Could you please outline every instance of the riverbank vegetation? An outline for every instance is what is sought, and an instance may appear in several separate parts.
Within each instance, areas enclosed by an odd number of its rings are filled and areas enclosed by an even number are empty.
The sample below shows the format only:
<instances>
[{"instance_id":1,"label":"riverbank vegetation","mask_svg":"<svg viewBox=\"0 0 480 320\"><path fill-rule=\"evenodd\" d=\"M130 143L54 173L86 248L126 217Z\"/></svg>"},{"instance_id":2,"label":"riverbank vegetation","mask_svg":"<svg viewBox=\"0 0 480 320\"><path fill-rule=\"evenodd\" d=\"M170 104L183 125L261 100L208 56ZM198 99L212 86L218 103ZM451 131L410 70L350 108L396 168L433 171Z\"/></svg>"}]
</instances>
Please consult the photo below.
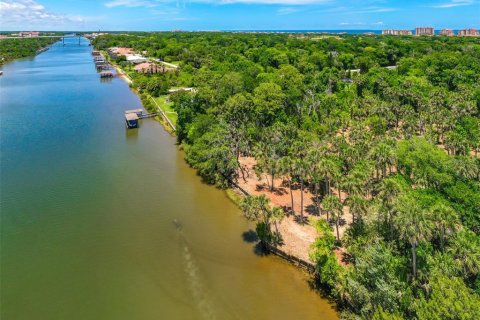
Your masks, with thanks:
<instances>
[{"instance_id":1,"label":"riverbank vegetation","mask_svg":"<svg viewBox=\"0 0 480 320\"><path fill-rule=\"evenodd\" d=\"M283 208L282 214L269 206L269 199L259 196L247 198L240 203L247 217L257 222L257 232L264 243L282 243L274 226L285 214L294 216L299 224L315 221L319 236L312 249L311 256L317 267L318 282L328 290L341 309L343 318L386 319L472 319L480 317L480 48L479 38L443 37L402 37L347 35L319 39L308 35L208 33L141 33L98 37L94 45L101 49L114 46L125 46L167 62L179 62L180 72L151 75L138 75L133 81L143 90L155 96L163 95L173 86L196 87L194 91L172 93L170 99L177 114L177 140L186 149L186 160L208 182L221 187L228 187L245 178L243 158L254 157L256 174L268 177L268 190L271 194L279 190L278 177L291 196L291 206ZM304 194L311 195L311 206L304 207ZM300 190L300 197L293 199L294 190ZM297 211L293 202L301 202Z\"/></svg>"},{"instance_id":2,"label":"riverbank vegetation","mask_svg":"<svg viewBox=\"0 0 480 320\"><path fill-rule=\"evenodd\" d=\"M6 63L15 59L22 58L30 56L34 56L38 51L52 44L59 40L56 38L23 38L19 39L0 39L0 65Z\"/></svg>"}]
</instances>

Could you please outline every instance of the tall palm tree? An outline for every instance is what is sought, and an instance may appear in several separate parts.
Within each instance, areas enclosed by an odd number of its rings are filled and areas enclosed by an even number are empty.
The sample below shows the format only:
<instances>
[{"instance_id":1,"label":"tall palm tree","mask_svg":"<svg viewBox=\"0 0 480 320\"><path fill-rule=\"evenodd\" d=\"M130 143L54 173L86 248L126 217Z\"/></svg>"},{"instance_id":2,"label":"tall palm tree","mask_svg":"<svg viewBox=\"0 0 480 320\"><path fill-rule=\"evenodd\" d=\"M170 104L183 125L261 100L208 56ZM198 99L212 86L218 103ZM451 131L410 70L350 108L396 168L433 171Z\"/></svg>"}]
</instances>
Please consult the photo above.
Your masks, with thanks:
<instances>
[{"instance_id":1,"label":"tall palm tree","mask_svg":"<svg viewBox=\"0 0 480 320\"><path fill-rule=\"evenodd\" d=\"M456 262L463 273L464 277L468 277L480 273L480 238L474 232L464 228L455 234L447 251L450 254L454 256Z\"/></svg>"},{"instance_id":2,"label":"tall palm tree","mask_svg":"<svg viewBox=\"0 0 480 320\"><path fill-rule=\"evenodd\" d=\"M361 194L362 190L363 184L359 176L354 173L356 172L352 172L348 174L348 175L344 177L343 186L344 190L350 195L357 195Z\"/></svg>"},{"instance_id":3,"label":"tall palm tree","mask_svg":"<svg viewBox=\"0 0 480 320\"><path fill-rule=\"evenodd\" d=\"M382 177L386 177L387 168L390 168L395 162L396 157L393 147L388 144L384 142L379 142L371 151L371 157L376 163L377 174L377 178L379 178L379 169L382 173Z\"/></svg>"},{"instance_id":4,"label":"tall palm tree","mask_svg":"<svg viewBox=\"0 0 480 320\"><path fill-rule=\"evenodd\" d=\"M366 213L368 209L368 205L366 199L358 195L350 195L345 201L346 205L348 205L351 213L352 215L352 220L354 224L355 220L356 216L358 220L362 220L362 218Z\"/></svg>"},{"instance_id":5,"label":"tall palm tree","mask_svg":"<svg viewBox=\"0 0 480 320\"><path fill-rule=\"evenodd\" d=\"M449 206L442 203L439 203L432 208L431 211L432 218L438 230L439 235L440 239L440 246L443 253L445 241L447 234L455 231L459 225L460 222L458 213L454 209Z\"/></svg>"},{"instance_id":6,"label":"tall palm tree","mask_svg":"<svg viewBox=\"0 0 480 320\"><path fill-rule=\"evenodd\" d=\"M272 207L270 211L270 221L274 224L276 233L278 238L280 235L280 234L278 230L278 226L277 224L281 222L285 216L284 210L282 208L278 207Z\"/></svg>"},{"instance_id":7,"label":"tall palm tree","mask_svg":"<svg viewBox=\"0 0 480 320\"><path fill-rule=\"evenodd\" d=\"M340 171L339 171L335 177L334 175L333 181L335 186L336 186L338 194L338 199L339 197L340 202L342 202L342 199L341 192L344 186L345 180L346 180L344 176Z\"/></svg>"},{"instance_id":8,"label":"tall palm tree","mask_svg":"<svg viewBox=\"0 0 480 320\"><path fill-rule=\"evenodd\" d=\"M328 195L323 199L322 204L323 210L327 212L327 221L329 218L329 214L332 219L335 223L336 227L337 240L339 241L340 240L339 233L339 222L343 215L343 206L338 197L337 197L333 195Z\"/></svg>"},{"instance_id":9,"label":"tall palm tree","mask_svg":"<svg viewBox=\"0 0 480 320\"><path fill-rule=\"evenodd\" d=\"M307 178L307 174L308 168L306 161L302 158L299 158L295 160L295 162L294 167L296 175L299 177L300 183L301 196L300 203L301 201L300 208L300 214L301 220L303 223L304 218L303 214L304 208L304 195L305 179Z\"/></svg>"},{"instance_id":10,"label":"tall palm tree","mask_svg":"<svg viewBox=\"0 0 480 320\"><path fill-rule=\"evenodd\" d=\"M428 212L422 208L418 202L412 196L404 196L396 203L396 207L398 214L395 218L395 222L399 232L400 237L405 241L408 241L411 247L412 259L412 269L413 277L416 277L417 272L416 255L416 249L420 241L424 241L430 238L431 232L430 222L428 218Z\"/></svg>"},{"instance_id":11,"label":"tall palm tree","mask_svg":"<svg viewBox=\"0 0 480 320\"><path fill-rule=\"evenodd\" d=\"M331 182L334 178L335 177L339 175L339 173L340 169L338 164L336 163L332 157L326 157L321 159L318 165L319 174L324 177L325 181L325 186L327 194L328 196L331 192L330 190Z\"/></svg>"},{"instance_id":12,"label":"tall palm tree","mask_svg":"<svg viewBox=\"0 0 480 320\"><path fill-rule=\"evenodd\" d=\"M264 195L260 195L258 196L248 196L242 199L240 206L246 218L256 222L257 226L256 230L261 242L265 245L270 242L280 240L277 223L281 221L284 217L284 213L282 209L278 207L271 208L269 199ZM276 234L272 234L271 227L272 222L275 226Z\"/></svg>"},{"instance_id":13,"label":"tall palm tree","mask_svg":"<svg viewBox=\"0 0 480 320\"><path fill-rule=\"evenodd\" d=\"M294 212L294 206L293 185L293 180L295 173L295 162L293 158L289 156L284 156L280 161L280 170L281 174L285 176L287 179L289 187L291 202L291 210L293 214Z\"/></svg>"},{"instance_id":14,"label":"tall palm tree","mask_svg":"<svg viewBox=\"0 0 480 320\"><path fill-rule=\"evenodd\" d=\"M390 238L394 237L393 236L393 224L392 226L393 215L395 211L394 204L396 200L399 196L402 190L400 184L396 180L389 178L382 180L378 190L378 196L382 202L382 206L381 211L385 214L384 221L387 224L390 231Z\"/></svg>"},{"instance_id":15,"label":"tall palm tree","mask_svg":"<svg viewBox=\"0 0 480 320\"><path fill-rule=\"evenodd\" d=\"M315 202L318 215L321 213L320 201L319 200L320 184L323 180L323 177L319 169L320 169L319 165L320 161L324 155L324 152L320 150L317 146L313 146L308 152L306 159L307 165L308 167L309 177L311 181L314 185L314 192Z\"/></svg>"}]
</instances>

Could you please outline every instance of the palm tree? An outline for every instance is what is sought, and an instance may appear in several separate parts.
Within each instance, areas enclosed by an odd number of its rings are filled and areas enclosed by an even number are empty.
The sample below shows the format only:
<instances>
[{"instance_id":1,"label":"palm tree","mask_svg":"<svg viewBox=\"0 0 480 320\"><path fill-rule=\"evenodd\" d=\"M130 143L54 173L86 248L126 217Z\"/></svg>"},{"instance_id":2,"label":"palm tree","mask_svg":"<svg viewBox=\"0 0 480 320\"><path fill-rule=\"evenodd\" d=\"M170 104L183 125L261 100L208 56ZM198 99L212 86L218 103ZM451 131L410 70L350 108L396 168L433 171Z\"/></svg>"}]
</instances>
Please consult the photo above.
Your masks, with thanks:
<instances>
[{"instance_id":1,"label":"palm tree","mask_svg":"<svg viewBox=\"0 0 480 320\"><path fill-rule=\"evenodd\" d=\"M345 182L345 178L340 171L339 171L336 176L334 176L333 182L334 180L334 185L337 187L338 195L340 202L342 202L341 191L343 187Z\"/></svg>"},{"instance_id":2,"label":"palm tree","mask_svg":"<svg viewBox=\"0 0 480 320\"><path fill-rule=\"evenodd\" d=\"M344 182L344 187L350 195L354 194L358 195L362 194L366 197L368 197L370 193L371 183L371 178L373 177L374 167L373 163L370 161L359 161L355 167L350 171Z\"/></svg>"},{"instance_id":3,"label":"palm tree","mask_svg":"<svg viewBox=\"0 0 480 320\"><path fill-rule=\"evenodd\" d=\"M352 213L352 220L354 224L355 220L356 216L360 221L365 214L366 214L368 207L368 205L366 199L360 196L356 195L350 195L345 201L346 205L348 205L351 213Z\"/></svg>"},{"instance_id":4,"label":"palm tree","mask_svg":"<svg viewBox=\"0 0 480 320\"><path fill-rule=\"evenodd\" d=\"M447 251L449 254L453 255L458 266L462 271L464 277L469 277L478 274L480 271L480 238L474 232L464 228L455 234Z\"/></svg>"},{"instance_id":5,"label":"palm tree","mask_svg":"<svg viewBox=\"0 0 480 320\"><path fill-rule=\"evenodd\" d=\"M344 190L350 195L357 195L361 194L362 190L363 184L358 175L356 175L354 171L348 174L348 175L344 177L343 186Z\"/></svg>"},{"instance_id":6,"label":"palm tree","mask_svg":"<svg viewBox=\"0 0 480 320\"><path fill-rule=\"evenodd\" d=\"M443 253L444 250L444 246L447 233L451 233L456 230L460 222L458 213L454 209L449 206L442 203L440 203L431 208L431 213L433 220L435 224L438 229L440 240L440 246Z\"/></svg>"},{"instance_id":7,"label":"palm tree","mask_svg":"<svg viewBox=\"0 0 480 320\"><path fill-rule=\"evenodd\" d=\"M264 195L260 195L258 196L248 196L242 199L240 206L244 214L247 219L256 222L256 226L257 234L261 242L265 245L270 242L280 240L280 235L278 231L277 223L281 221L284 217L284 213L282 209L277 207L270 208L270 200ZM275 224L276 234L272 234L271 229L271 225L272 221Z\"/></svg>"},{"instance_id":8,"label":"palm tree","mask_svg":"<svg viewBox=\"0 0 480 320\"><path fill-rule=\"evenodd\" d=\"M309 171L309 177L311 181L314 185L314 192L315 202L318 215L321 213L319 197L320 187L320 183L322 182L323 178L319 169L319 163L322 158L324 153L316 146L312 147L307 154L306 160Z\"/></svg>"},{"instance_id":9,"label":"palm tree","mask_svg":"<svg viewBox=\"0 0 480 320\"><path fill-rule=\"evenodd\" d=\"M280 161L280 170L281 174L287 177L290 192L291 204L291 210L293 214L294 212L294 203L293 188L292 183L293 185L293 180L295 173L295 163L291 156L284 156Z\"/></svg>"},{"instance_id":10,"label":"palm tree","mask_svg":"<svg viewBox=\"0 0 480 320\"><path fill-rule=\"evenodd\" d=\"M431 232L430 222L428 219L428 214L412 196L404 196L397 202L396 207L398 214L395 218L395 222L399 232L400 237L405 241L408 241L411 246L412 260L412 265L413 277L416 277L417 272L416 257L416 249L420 241L423 241L429 239Z\"/></svg>"},{"instance_id":11,"label":"palm tree","mask_svg":"<svg viewBox=\"0 0 480 320\"><path fill-rule=\"evenodd\" d=\"M296 175L298 176L300 180L301 199L300 210L300 214L301 220L303 223L304 219L303 213L304 209L304 193L305 181L308 169L306 161L302 158L300 158L295 160L294 167Z\"/></svg>"},{"instance_id":12,"label":"palm tree","mask_svg":"<svg viewBox=\"0 0 480 320\"><path fill-rule=\"evenodd\" d=\"M277 224L281 222L285 216L285 213L283 209L279 207L273 207L270 211L270 221L274 223L275 229L275 236L273 237L276 241L274 242L278 242L281 238L280 234L278 230L278 226Z\"/></svg>"},{"instance_id":13,"label":"palm tree","mask_svg":"<svg viewBox=\"0 0 480 320\"><path fill-rule=\"evenodd\" d=\"M267 223L269 218L268 212L269 206L269 199L264 195L260 195L258 196L248 196L243 199L240 205L240 207L244 213L245 216L248 220L255 221L262 219Z\"/></svg>"},{"instance_id":14,"label":"palm tree","mask_svg":"<svg viewBox=\"0 0 480 320\"><path fill-rule=\"evenodd\" d=\"M343 215L343 206L338 197L337 197L333 195L328 195L323 199L322 204L323 210L327 212L327 222L329 219L329 212L331 217L334 220L336 227L337 240L339 241L340 240L339 233L339 224L340 220Z\"/></svg>"},{"instance_id":15,"label":"palm tree","mask_svg":"<svg viewBox=\"0 0 480 320\"><path fill-rule=\"evenodd\" d=\"M390 236L392 239L393 235L392 222L394 210L394 204L401 192L401 186L396 180L389 178L382 180L382 181L379 187L378 196L382 202L382 212L386 214L384 222L388 225L390 232Z\"/></svg>"},{"instance_id":16,"label":"palm tree","mask_svg":"<svg viewBox=\"0 0 480 320\"><path fill-rule=\"evenodd\" d=\"M388 144L384 142L380 142L374 147L371 152L371 157L376 163L377 174L377 178L379 178L379 168L382 173L382 177L385 177L386 175L387 168L389 168L395 163L396 155L393 148Z\"/></svg>"},{"instance_id":17,"label":"palm tree","mask_svg":"<svg viewBox=\"0 0 480 320\"><path fill-rule=\"evenodd\" d=\"M477 176L477 172L480 168L478 166L474 157L466 156L458 156L454 158L453 159L454 168L456 172L456 173L465 179L473 179Z\"/></svg>"},{"instance_id":18,"label":"palm tree","mask_svg":"<svg viewBox=\"0 0 480 320\"><path fill-rule=\"evenodd\" d=\"M386 204L393 204L394 200L398 197L402 190L401 191L401 186L399 182L394 179L388 178L390 179L383 179L379 187L378 194L378 195L382 202Z\"/></svg>"},{"instance_id":19,"label":"palm tree","mask_svg":"<svg viewBox=\"0 0 480 320\"><path fill-rule=\"evenodd\" d=\"M331 181L332 181L334 177L338 176L340 169L338 164L334 161L332 157L326 157L321 159L318 165L319 174L325 179L325 186L327 194L328 195L331 193L330 188Z\"/></svg>"}]
</instances>

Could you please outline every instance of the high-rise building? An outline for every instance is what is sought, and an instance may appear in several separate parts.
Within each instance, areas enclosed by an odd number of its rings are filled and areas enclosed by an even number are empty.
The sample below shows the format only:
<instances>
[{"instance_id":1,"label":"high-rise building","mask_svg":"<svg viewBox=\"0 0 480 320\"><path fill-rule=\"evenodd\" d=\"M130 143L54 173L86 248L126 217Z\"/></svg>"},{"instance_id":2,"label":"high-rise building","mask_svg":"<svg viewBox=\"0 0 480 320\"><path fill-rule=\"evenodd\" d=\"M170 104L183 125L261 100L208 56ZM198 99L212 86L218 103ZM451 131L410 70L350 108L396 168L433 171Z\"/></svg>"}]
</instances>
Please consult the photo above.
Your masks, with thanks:
<instances>
[{"instance_id":1,"label":"high-rise building","mask_svg":"<svg viewBox=\"0 0 480 320\"><path fill-rule=\"evenodd\" d=\"M399 30L390 29L386 30L383 30L382 33L384 35L412 35L412 32L409 30Z\"/></svg>"},{"instance_id":2,"label":"high-rise building","mask_svg":"<svg viewBox=\"0 0 480 320\"><path fill-rule=\"evenodd\" d=\"M451 29L443 29L440 31L440 35L445 36L454 36L454 31Z\"/></svg>"},{"instance_id":3,"label":"high-rise building","mask_svg":"<svg viewBox=\"0 0 480 320\"><path fill-rule=\"evenodd\" d=\"M469 28L471 29L463 29L459 31L458 36L479 36L479 33L477 29Z\"/></svg>"},{"instance_id":4,"label":"high-rise building","mask_svg":"<svg viewBox=\"0 0 480 320\"><path fill-rule=\"evenodd\" d=\"M434 35L434 28L432 27L417 27L415 30L415 35L420 36L421 36L425 35L430 36Z\"/></svg>"}]
</instances>

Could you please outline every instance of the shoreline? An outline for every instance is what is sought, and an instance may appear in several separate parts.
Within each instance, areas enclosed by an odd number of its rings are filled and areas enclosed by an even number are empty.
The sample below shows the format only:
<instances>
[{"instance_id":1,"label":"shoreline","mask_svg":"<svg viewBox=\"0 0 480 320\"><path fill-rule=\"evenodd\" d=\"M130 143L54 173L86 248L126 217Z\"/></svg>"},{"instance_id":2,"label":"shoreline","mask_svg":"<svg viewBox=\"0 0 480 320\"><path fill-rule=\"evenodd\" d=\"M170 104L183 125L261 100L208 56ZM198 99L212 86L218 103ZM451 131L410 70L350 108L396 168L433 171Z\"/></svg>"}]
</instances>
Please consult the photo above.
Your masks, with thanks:
<instances>
[{"instance_id":1,"label":"shoreline","mask_svg":"<svg viewBox=\"0 0 480 320\"><path fill-rule=\"evenodd\" d=\"M117 73L118 76L126 82L136 95L140 98L143 107L146 111L147 109L145 106L146 102L142 99L142 94L136 90L133 86L134 82L130 77L123 69L110 59L109 55L103 51L101 52L106 56L107 60ZM161 113L162 117L157 116L153 118L160 123L169 134L175 135L176 129L175 127L168 118L164 111L156 102L151 95L147 93L147 98L150 98L155 106Z\"/></svg>"},{"instance_id":2,"label":"shoreline","mask_svg":"<svg viewBox=\"0 0 480 320\"><path fill-rule=\"evenodd\" d=\"M300 269L307 272L312 275L315 273L315 264L301 256L298 252L290 252L277 246L271 246L269 249L269 253L279 257ZM112 61L106 52L102 51L102 53L106 55L109 62L114 68L119 76L121 78L126 81L133 90L140 98L144 109L147 109L141 95L133 86L134 82L122 68ZM233 184L229 189L224 190L228 198L239 208L239 199L235 200L230 192L234 192L236 197L244 198L243 197L252 195L237 184ZM147 96L152 100L157 109L162 113L162 117L154 117L164 128L167 132L174 136L175 136L175 129L166 116L164 112L151 96L148 93Z\"/></svg>"},{"instance_id":3,"label":"shoreline","mask_svg":"<svg viewBox=\"0 0 480 320\"><path fill-rule=\"evenodd\" d=\"M36 50L34 53L24 56L15 57L7 60L6 61L4 57L3 60L0 60L0 67L2 67L7 64L21 59L33 58L39 55L44 52L48 51L52 45L59 41L55 41L47 45ZM0 38L0 41L4 41L5 40L1 40Z\"/></svg>"},{"instance_id":4,"label":"shoreline","mask_svg":"<svg viewBox=\"0 0 480 320\"><path fill-rule=\"evenodd\" d=\"M297 253L293 252L289 252L277 246L269 246L269 250L271 254L275 255L283 259L302 270L306 271L312 275L315 273L315 264L312 262L304 259ZM228 198L239 208L239 202L246 196L253 196L236 183L230 188L225 190Z\"/></svg>"}]
</instances>

